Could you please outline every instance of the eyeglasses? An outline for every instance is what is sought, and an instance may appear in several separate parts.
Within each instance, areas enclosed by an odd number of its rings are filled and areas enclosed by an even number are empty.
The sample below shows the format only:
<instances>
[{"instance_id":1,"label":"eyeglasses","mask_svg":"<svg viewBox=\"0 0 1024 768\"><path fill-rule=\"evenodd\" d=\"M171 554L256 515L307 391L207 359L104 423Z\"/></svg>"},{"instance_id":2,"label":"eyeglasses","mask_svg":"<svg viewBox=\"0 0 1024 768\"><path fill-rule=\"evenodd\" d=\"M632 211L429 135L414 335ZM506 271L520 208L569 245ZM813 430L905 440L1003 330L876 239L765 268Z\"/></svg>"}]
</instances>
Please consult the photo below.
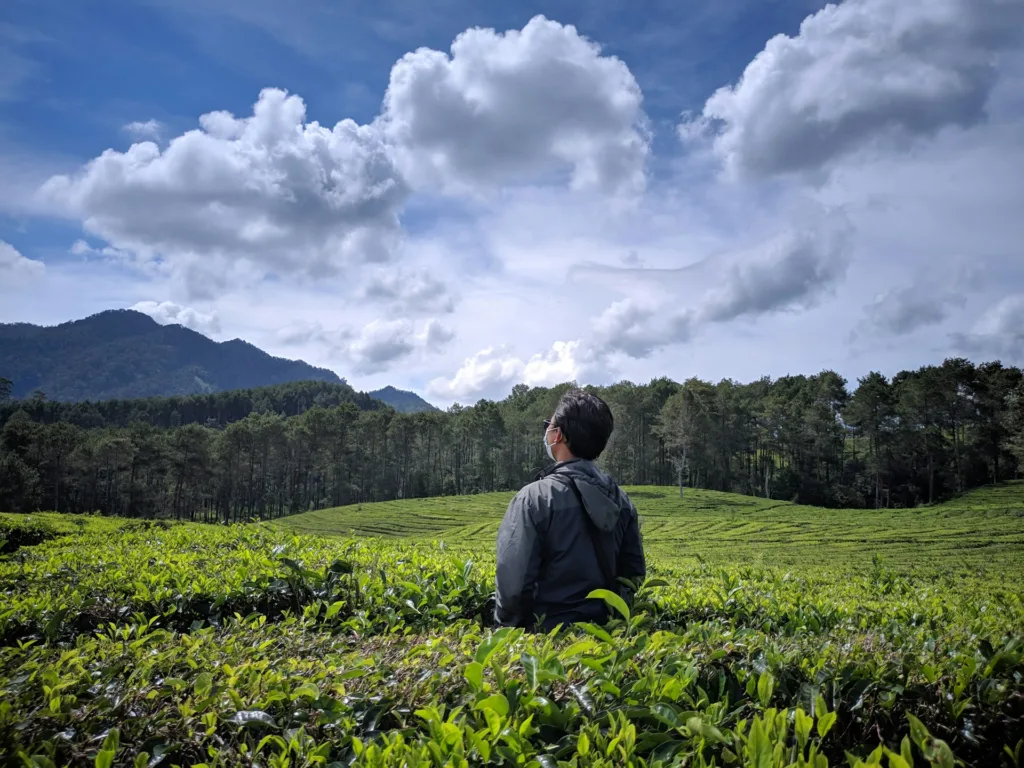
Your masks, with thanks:
<instances>
[{"instance_id":1,"label":"eyeglasses","mask_svg":"<svg viewBox=\"0 0 1024 768\"><path fill-rule=\"evenodd\" d=\"M560 428L556 425L553 426L550 419L546 419L542 422L546 432L553 428Z\"/></svg>"}]
</instances>

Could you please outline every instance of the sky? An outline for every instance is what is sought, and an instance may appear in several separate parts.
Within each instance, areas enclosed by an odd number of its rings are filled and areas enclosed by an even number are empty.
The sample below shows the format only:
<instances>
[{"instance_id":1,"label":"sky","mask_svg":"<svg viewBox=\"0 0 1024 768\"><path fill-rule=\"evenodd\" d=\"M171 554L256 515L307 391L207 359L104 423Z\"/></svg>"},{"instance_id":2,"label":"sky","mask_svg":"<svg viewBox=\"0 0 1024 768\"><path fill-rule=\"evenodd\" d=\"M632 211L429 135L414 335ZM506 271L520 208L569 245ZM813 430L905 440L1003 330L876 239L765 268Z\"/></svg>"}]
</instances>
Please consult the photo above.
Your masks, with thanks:
<instances>
[{"instance_id":1,"label":"sky","mask_svg":"<svg viewBox=\"0 0 1024 768\"><path fill-rule=\"evenodd\" d=\"M179 323L219 340L242 338L273 354L331 368L361 390L391 385L418 392L440 406L506 396L513 385L602 384L659 377L745 380L835 369L851 383L875 369L887 375L957 356L1024 365L1024 0L851 0L829 5L811 0L730 0L477 3L470 0L281 3L262 0L5 1L0 16L0 322L60 323L112 308L135 308L162 323Z\"/></svg>"}]
</instances>

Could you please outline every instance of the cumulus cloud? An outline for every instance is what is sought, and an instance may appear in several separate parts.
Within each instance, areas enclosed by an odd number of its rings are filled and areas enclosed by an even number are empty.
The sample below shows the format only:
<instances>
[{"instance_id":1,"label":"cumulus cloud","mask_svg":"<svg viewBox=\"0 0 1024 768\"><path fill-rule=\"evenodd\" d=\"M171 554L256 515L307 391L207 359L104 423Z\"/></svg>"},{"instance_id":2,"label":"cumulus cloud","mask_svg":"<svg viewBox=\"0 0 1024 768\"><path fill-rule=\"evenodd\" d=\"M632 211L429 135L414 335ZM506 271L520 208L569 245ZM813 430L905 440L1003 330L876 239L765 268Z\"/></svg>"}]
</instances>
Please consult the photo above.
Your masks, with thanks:
<instances>
[{"instance_id":1,"label":"cumulus cloud","mask_svg":"<svg viewBox=\"0 0 1024 768\"><path fill-rule=\"evenodd\" d=\"M357 373L368 374L378 373L387 370L394 364L419 352L435 353L441 351L455 336L454 332L436 319L428 320L418 332L413 323L404 318L392 320L373 320L358 331L344 330L337 334L337 350L353 364Z\"/></svg>"},{"instance_id":2,"label":"cumulus cloud","mask_svg":"<svg viewBox=\"0 0 1024 768\"><path fill-rule=\"evenodd\" d=\"M346 119L329 128L307 120L303 99L277 89L263 89L250 117L238 118L224 111L202 115L199 128L172 139L164 151L151 142L136 143L124 153L109 149L75 174L55 176L45 183L39 195L56 212L82 220L86 230L120 249L194 275L185 284L195 292L216 287L230 270L317 277L336 273L345 266L392 260L401 234L397 215L407 191L376 129Z\"/></svg>"},{"instance_id":3,"label":"cumulus cloud","mask_svg":"<svg viewBox=\"0 0 1024 768\"><path fill-rule=\"evenodd\" d=\"M583 349L579 341L556 341L547 353L534 355L528 360L523 368L523 381L529 386L550 386L576 380L587 372L587 365L591 362L590 354Z\"/></svg>"},{"instance_id":4,"label":"cumulus cloud","mask_svg":"<svg viewBox=\"0 0 1024 768\"><path fill-rule=\"evenodd\" d=\"M787 231L752 248L730 251L678 272L694 280L703 279L705 287L687 307L685 295L664 300L628 298L614 302L595 320L592 344L596 354L622 353L633 358L645 358L663 347L690 341L704 326L778 312L805 309L813 306L844 277L848 263L848 231L842 220L826 218L815 227L809 223L806 229ZM673 279L669 271L657 270L665 283Z\"/></svg>"},{"instance_id":5,"label":"cumulus cloud","mask_svg":"<svg viewBox=\"0 0 1024 768\"><path fill-rule=\"evenodd\" d=\"M78 239L70 247L69 252L73 255L81 257L99 257L110 261L119 262L129 262L132 258L131 254L117 249L110 246L94 247L84 240Z\"/></svg>"},{"instance_id":6,"label":"cumulus cloud","mask_svg":"<svg viewBox=\"0 0 1024 768\"><path fill-rule=\"evenodd\" d=\"M314 341L324 341L327 337L322 325L317 322L293 321L277 329L275 334L276 340L280 343L287 346L301 346Z\"/></svg>"},{"instance_id":7,"label":"cumulus cloud","mask_svg":"<svg viewBox=\"0 0 1024 768\"><path fill-rule=\"evenodd\" d=\"M848 230L836 220L825 223L822 227L788 231L748 252L733 253L723 258L724 279L705 296L696 314L698 322L724 322L745 316L756 316L771 312L807 308L813 305L844 276L848 263Z\"/></svg>"},{"instance_id":8,"label":"cumulus cloud","mask_svg":"<svg viewBox=\"0 0 1024 768\"><path fill-rule=\"evenodd\" d=\"M45 265L41 262L24 257L16 248L4 241L0 241L0 277L5 285L18 283L40 277L45 273Z\"/></svg>"},{"instance_id":9,"label":"cumulus cloud","mask_svg":"<svg viewBox=\"0 0 1024 768\"><path fill-rule=\"evenodd\" d=\"M654 350L674 341L684 341L688 335L686 315L673 315L655 304L627 298L615 302L605 309L594 323L595 339L600 348L606 352L621 352L633 358L643 358L649 356ZM669 327L674 321L677 325L674 329ZM661 313L665 322L659 322Z\"/></svg>"},{"instance_id":10,"label":"cumulus cloud","mask_svg":"<svg viewBox=\"0 0 1024 768\"><path fill-rule=\"evenodd\" d=\"M341 335L342 348L359 373L370 374L385 370L393 363L410 355L416 347L416 343L411 324L405 320L374 320L367 324L358 332L347 332Z\"/></svg>"},{"instance_id":11,"label":"cumulus cloud","mask_svg":"<svg viewBox=\"0 0 1024 768\"><path fill-rule=\"evenodd\" d=\"M520 380L524 366L523 361L512 355L503 347L490 347L479 351L465 359L462 365L450 380L439 376L428 383L427 390L430 395L443 398L474 398L486 393L505 392Z\"/></svg>"},{"instance_id":12,"label":"cumulus cloud","mask_svg":"<svg viewBox=\"0 0 1024 768\"><path fill-rule=\"evenodd\" d=\"M123 130L136 140L156 140L160 138L163 128L162 124L154 118L146 121L134 121L123 126Z\"/></svg>"},{"instance_id":13,"label":"cumulus cloud","mask_svg":"<svg viewBox=\"0 0 1024 768\"><path fill-rule=\"evenodd\" d=\"M317 321L296 321L279 328L274 336L278 343L288 346L316 345L325 349L329 355L345 358L354 368L355 372L368 375L388 370L395 364L416 355L441 352L455 337L454 331L435 318L428 319L419 329L409 319L401 318L388 320L377 318L357 329L347 328L329 330Z\"/></svg>"},{"instance_id":14,"label":"cumulus cloud","mask_svg":"<svg viewBox=\"0 0 1024 768\"><path fill-rule=\"evenodd\" d=\"M515 384L524 383L530 386L551 386L577 380L590 371L595 362L593 357L578 340L570 341L556 341L546 353L536 354L527 360L521 359L505 347L488 347L466 358L461 366L451 378L439 377L429 382L427 389L432 396L449 400L454 399L473 400L483 397L501 398L505 396Z\"/></svg>"},{"instance_id":15,"label":"cumulus cloud","mask_svg":"<svg viewBox=\"0 0 1024 768\"><path fill-rule=\"evenodd\" d=\"M451 341L455 338L455 331L436 319L431 319L426 324L422 332L417 337L425 349L436 352L441 350Z\"/></svg>"},{"instance_id":16,"label":"cumulus cloud","mask_svg":"<svg viewBox=\"0 0 1024 768\"><path fill-rule=\"evenodd\" d=\"M408 271L392 270L378 272L370 277L363 291L363 297L371 300L386 302L397 312L439 312L450 313L454 310L455 302L446 285L425 271Z\"/></svg>"},{"instance_id":17,"label":"cumulus cloud","mask_svg":"<svg viewBox=\"0 0 1024 768\"><path fill-rule=\"evenodd\" d=\"M415 186L429 188L439 185L451 191L510 182L548 179L569 171L573 188L632 193L644 188L649 139L640 88L627 66L615 57L601 55L600 46L580 36L575 28L536 16L523 29L504 32L480 28L467 29L453 41L450 55L424 47L406 55L393 67L380 120L389 142L394 146L402 169Z\"/></svg>"},{"instance_id":18,"label":"cumulus cloud","mask_svg":"<svg viewBox=\"0 0 1024 768\"><path fill-rule=\"evenodd\" d=\"M153 301L141 301L130 308L148 315L162 325L178 324L208 336L218 334L221 328L217 312L206 313L168 301L159 302Z\"/></svg>"},{"instance_id":19,"label":"cumulus cloud","mask_svg":"<svg viewBox=\"0 0 1024 768\"><path fill-rule=\"evenodd\" d=\"M688 139L710 126L718 128L713 148L731 174L756 176L819 169L838 157L873 146L900 147L915 139L932 136L948 126L970 127L986 119L986 102L998 79L997 53L1019 46L1024 35L1024 5L1016 0L938 0L908 4L898 0L849 0L829 5L803 21L798 36L776 35L751 62L736 85L723 87L707 100L699 120L683 122L681 136Z\"/></svg>"},{"instance_id":20,"label":"cumulus cloud","mask_svg":"<svg viewBox=\"0 0 1024 768\"><path fill-rule=\"evenodd\" d=\"M1024 362L1024 294L1015 294L1004 298L979 317L970 333L952 334L953 344L968 354L1001 359L1008 364L1019 364Z\"/></svg>"},{"instance_id":21,"label":"cumulus cloud","mask_svg":"<svg viewBox=\"0 0 1024 768\"><path fill-rule=\"evenodd\" d=\"M964 308L966 301L965 294L951 290L936 291L934 286L925 281L917 284L894 288L883 294L879 294L865 309L866 316L862 327L869 332L880 332L889 336L900 336L909 334L921 328L940 324L946 320L954 310Z\"/></svg>"}]
</instances>

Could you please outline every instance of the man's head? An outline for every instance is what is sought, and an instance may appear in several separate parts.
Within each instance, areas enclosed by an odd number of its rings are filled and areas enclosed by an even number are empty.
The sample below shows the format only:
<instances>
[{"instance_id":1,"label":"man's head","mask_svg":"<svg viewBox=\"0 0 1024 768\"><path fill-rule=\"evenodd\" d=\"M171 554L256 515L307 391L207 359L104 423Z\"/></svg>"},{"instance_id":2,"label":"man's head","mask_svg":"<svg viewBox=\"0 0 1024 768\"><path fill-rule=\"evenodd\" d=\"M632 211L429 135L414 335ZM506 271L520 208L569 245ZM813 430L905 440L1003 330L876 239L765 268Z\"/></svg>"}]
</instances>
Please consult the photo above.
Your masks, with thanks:
<instances>
[{"instance_id":1,"label":"man's head","mask_svg":"<svg viewBox=\"0 0 1024 768\"><path fill-rule=\"evenodd\" d=\"M564 461L574 458L596 460L603 451L613 430L613 416L607 404L597 396L578 389L566 391L560 400L551 419L545 422L545 443L551 447L551 453L556 461Z\"/></svg>"}]
</instances>

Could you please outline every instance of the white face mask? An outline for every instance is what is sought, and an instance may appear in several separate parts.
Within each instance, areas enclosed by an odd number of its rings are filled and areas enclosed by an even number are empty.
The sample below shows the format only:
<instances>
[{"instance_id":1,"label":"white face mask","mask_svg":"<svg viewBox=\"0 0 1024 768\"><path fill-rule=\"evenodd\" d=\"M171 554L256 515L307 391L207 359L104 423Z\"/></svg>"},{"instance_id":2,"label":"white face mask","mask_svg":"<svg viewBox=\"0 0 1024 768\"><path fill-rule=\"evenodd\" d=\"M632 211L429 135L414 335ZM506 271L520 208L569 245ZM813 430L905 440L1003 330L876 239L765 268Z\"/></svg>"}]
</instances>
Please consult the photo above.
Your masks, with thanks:
<instances>
[{"instance_id":1,"label":"white face mask","mask_svg":"<svg viewBox=\"0 0 1024 768\"><path fill-rule=\"evenodd\" d=\"M543 439L544 446L548 457L554 462L555 458L553 454L552 445L547 442L547 436L548 432L552 431L558 427L553 427L544 432Z\"/></svg>"}]
</instances>

